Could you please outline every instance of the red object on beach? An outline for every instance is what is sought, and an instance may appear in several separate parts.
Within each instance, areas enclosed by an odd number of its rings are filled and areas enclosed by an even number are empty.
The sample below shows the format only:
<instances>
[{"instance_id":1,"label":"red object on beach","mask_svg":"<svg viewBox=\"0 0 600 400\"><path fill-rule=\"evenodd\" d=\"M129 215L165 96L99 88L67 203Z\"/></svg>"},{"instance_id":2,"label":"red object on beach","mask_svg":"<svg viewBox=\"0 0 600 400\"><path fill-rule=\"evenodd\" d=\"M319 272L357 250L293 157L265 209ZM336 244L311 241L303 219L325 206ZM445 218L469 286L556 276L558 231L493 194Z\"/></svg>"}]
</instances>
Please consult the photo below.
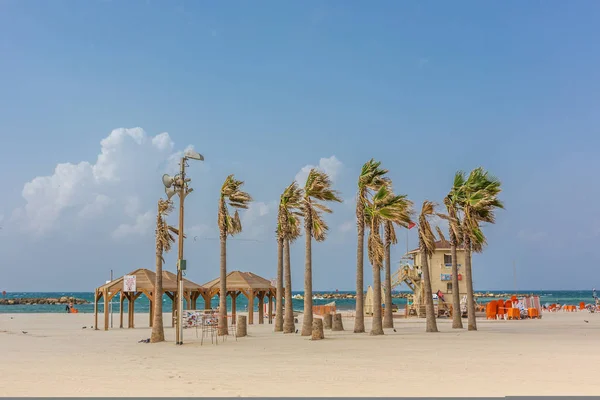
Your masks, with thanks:
<instances>
[{"instance_id":1,"label":"red object on beach","mask_svg":"<svg viewBox=\"0 0 600 400\"><path fill-rule=\"evenodd\" d=\"M412 222L410 222L408 226L408 229L411 229L416 226L416 223Z\"/></svg>"},{"instance_id":2,"label":"red object on beach","mask_svg":"<svg viewBox=\"0 0 600 400\"><path fill-rule=\"evenodd\" d=\"M462 274L458 274L458 280L461 281L462 279Z\"/></svg>"}]
</instances>

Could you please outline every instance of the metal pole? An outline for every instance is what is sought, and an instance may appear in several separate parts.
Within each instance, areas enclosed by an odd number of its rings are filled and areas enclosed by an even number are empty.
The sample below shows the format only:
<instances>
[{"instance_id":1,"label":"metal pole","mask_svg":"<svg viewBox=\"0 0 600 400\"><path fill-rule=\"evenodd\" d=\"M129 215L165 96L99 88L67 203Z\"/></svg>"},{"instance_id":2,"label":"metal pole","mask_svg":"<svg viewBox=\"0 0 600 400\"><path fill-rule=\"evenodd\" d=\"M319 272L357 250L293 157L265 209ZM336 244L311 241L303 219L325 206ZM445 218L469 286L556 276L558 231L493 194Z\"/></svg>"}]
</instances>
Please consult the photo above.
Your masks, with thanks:
<instances>
[{"instance_id":1,"label":"metal pole","mask_svg":"<svg viewBox=\"0 0 600 400\"><path fill-rule=\"evenodd\" d=\"M179 224L178 247L178 255L177 278L178 285L177 296L177 319L176 344L183 344L183 328L182 323L183 301L183 284L181 267L179 261L183 259L183 245L184 237L183 239L184 225L184 210L185 188L185 168L186 158L182 156L180 164L180 188L179 197L180 201L179 208Z\"/></svg>"},{"instance_id":2,"label":"metal pole","mask_svg":"<svg viewBox=\"0 0 600 400\"><path fill-rule=\"evenodd\" d=\"M110 327L113 328L113 302L111 298L110 305ZM110 273L110 280L112 283L113 279L113 271L111 268Z\"/></svg>"}]
</instances>

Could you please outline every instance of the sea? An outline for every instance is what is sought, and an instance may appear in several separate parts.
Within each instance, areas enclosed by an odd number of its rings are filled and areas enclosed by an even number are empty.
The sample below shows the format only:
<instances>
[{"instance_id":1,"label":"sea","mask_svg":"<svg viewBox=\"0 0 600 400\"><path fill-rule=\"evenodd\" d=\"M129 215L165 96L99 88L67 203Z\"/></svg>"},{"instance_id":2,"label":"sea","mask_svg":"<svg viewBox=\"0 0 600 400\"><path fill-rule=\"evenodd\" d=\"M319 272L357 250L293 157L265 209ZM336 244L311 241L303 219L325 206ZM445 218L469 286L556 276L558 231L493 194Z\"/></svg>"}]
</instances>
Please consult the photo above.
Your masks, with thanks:
<instances>
[{"instance_id":1,"label":"sea","mask_svg":"<svg viewBox=\"0 0 600 400\"><path fill-rule=\"evenodd\" d=\"M499 295L505 294L528 295L540 296L541 304L549 304L554 303L578 305L580 302L593 303L592 290L560 291L541 290L543 291L495 291L477 292ZM10 299L27 298L59 298L64 296L87 300L89 304L79 304L75 306L80 313L94 313L93 292L14 292L5 294L4 298ZM36 304L34 305L0 305L0 313L65 313L65 304L50 305L46 304ZM313 305L323 305L335 301L337 310L351 310L355 308L355 299L326 299L321 296L327 294L352 294L356 292L344 291L336 292L315 292L313 299ZM149 311L149 301L143 294L135 301L135 311L141 313ZM236 307L239 311L246 311L248 306L247 299L243 296L238 296ZM165 295L163 301L163 312L171 312L172 301ZM293 310L303 311L304 302L302 299L293 299ZM111 305L113 313L119 312L119 299L115 296ZM406 304L406 298L394 298L393 303L400 306ZM499 298L497 297L479 297L478 302L483 303ZM213 297L210 307L218 307L218 297ZM103 312L104 302L100 301L98 305L99 312ZM198 298L198 308L203 307L203 299ZM258 308L258 300L255 298L255 312ZM303 292L293 292L294 295L303 295ZM228 296L228 309L231 309L230 299ZM407 292L392 292L396 293L409 293ZM125 311L128 305L125 303Z\"/></svg>"}]
</instances>

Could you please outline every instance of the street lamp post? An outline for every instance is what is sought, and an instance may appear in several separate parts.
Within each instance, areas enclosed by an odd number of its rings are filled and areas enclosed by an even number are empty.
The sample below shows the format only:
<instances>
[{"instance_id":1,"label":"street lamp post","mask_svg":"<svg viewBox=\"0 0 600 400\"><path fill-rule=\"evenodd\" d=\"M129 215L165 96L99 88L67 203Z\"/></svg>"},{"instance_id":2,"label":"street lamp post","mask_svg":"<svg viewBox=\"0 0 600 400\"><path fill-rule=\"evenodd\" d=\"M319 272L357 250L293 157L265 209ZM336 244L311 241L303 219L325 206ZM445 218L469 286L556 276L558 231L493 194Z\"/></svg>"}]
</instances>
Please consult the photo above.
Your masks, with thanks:
<instances>
[{"instance_id":1,"label":"street lamp post","mask_svg":"<svg viewBox=\"0 0 600 400\"><path fill-rule=\"evenodd\" d=\"M204 160L203 156L194 151L189 151L181 158L180 165L180 173L174 177L165 174L162 179L165 186L165 191L169 201L175 194L179 194L179 216L178 239L177 285L176 299L175 304L177 308L176 331L176 344L179 345L183 344L183 326L182 322L183 306L183 294L184 290L183 279L183 272L186 268L186 263L183 257L184 225L184 201L186 196L194 190L187 185L192 179L186 178L185 171L186 163L188 159L192 159L202 161Z\"/></svg>"}]
</instances>

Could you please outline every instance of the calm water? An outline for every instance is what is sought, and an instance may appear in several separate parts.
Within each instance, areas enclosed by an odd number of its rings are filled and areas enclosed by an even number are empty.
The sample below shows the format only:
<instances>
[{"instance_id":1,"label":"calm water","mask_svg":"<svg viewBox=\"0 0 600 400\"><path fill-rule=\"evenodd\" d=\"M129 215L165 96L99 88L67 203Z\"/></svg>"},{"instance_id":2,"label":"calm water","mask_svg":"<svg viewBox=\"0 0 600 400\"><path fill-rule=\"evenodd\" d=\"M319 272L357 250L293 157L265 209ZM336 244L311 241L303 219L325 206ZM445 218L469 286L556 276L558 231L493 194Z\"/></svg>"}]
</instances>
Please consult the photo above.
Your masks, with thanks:
<instances>
[{"instance_id":1,"label":"calm water","mask_svg":"<svg viewBox=\"0 0 600 400\"><path fill-rule=\"evenodd\" d=\"M519 291L518 294L532 294L540 296L542 304L548 303L577 304L582 301L586 303L593 303L592 292L588 291ZM6 294L6 298L58 298L63 296L74 297L87 300L91 304L82 304L75 306L81 313L93 313L94 309L93 300L93 293L87 292L16 292ZM61 305L0 305L0 313L65 313L65 304ZM143 295L136 300L135 307L136 312L149 312L149 300ZM335 299L337 308L343 310L350 310L355 308L355 301L351 299ZM237 310L247 310L247 299L243 296L239 296L237 302ZM171 312L172 302L166 295L163 300L164 312ZM293 299L293 310L303 310L303 300ZM326 300L314 299L313 305L323 305L334 300ZM117 296L113 301L113 312L119 312L119 301ZM394 304L402 305L406 303L406 299L394 299ZM218 307L218 296L212 299L212 307ZM200 297L198 301L198 308L203 308L203 301ZM480 298L479 301L484 303L494 298ZM488 293L512 293L507 291L491 291ZM98 306L101 313L104 305L102 301ZM258 300L255 298L255 312L258 308ZM302 294L302 292L294 292L294 294ZM355 293L353 292L338 292L342 293ZM230 309L230 302L228 297L228 304ZM125 303L125 311L128 305Z\"/></svg>"}]
</instances>

